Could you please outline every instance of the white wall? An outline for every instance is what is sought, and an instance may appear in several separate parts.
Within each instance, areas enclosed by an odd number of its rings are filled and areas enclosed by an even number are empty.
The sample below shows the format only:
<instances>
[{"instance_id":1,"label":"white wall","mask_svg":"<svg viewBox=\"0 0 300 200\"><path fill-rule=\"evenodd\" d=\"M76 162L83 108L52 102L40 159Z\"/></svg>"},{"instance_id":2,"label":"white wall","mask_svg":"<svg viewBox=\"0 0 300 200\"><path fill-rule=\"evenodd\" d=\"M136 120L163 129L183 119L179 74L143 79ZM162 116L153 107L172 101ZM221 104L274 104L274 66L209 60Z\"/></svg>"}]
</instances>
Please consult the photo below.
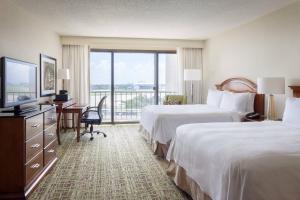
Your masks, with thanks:
<instances>
[{"instance_id":1,"label":"white wall","mask_svg":"<svg viewBox=\"0 0 300 200\"><path fill-rule=\"evenodd\" d=\"M34 63L39 66L39 58L40 53L56 58L58 67L59 69L61 66L61 48L60 37L53 31L49 30L45 24L41 21L35 18L28 13L18 7L8 0L1 0L0 3L0 57L5 56L22 60ZM39 82L39 67L38 68L38 84ZM38 98L39 96L39 86L38 88ZM44 97L41 101L46 100Z\"/></svg>"},{"instance_id":2,"label":"white wall","mask_svg":"<svg viewBox=\"0 0 300 200\"><path fill-rule=\"evenodd\" d=\"M296 84L300 85L300 1L280 10L274 12L268 15L258 19L251 23L239 27L232 30L216 36L206 41L204 55L204 68L205 88L213 88L214 84L218 83L227 78L239 76L245 77L255 81L259 77L278 76L286 78L286 86ZM279 116L281 115L284 107L284 97L277 97L278 108L277 108ZM287 96L291 96L291 91L287 86L286 90Z\"/></svg>"}]
</instances>

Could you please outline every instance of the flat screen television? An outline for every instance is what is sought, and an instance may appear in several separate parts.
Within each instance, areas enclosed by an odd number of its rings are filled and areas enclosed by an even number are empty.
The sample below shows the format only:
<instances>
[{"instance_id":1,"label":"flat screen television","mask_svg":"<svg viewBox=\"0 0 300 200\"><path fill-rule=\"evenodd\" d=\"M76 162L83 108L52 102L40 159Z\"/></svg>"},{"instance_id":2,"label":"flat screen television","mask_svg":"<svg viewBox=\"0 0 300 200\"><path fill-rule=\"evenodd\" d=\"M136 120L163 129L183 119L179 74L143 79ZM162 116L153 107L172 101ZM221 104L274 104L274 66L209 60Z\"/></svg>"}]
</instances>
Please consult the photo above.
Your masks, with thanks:
<instances>
[{"instance_id":1,"label":"flat screen television","mask_svg":"<svg viewBox=\"0 0 300 200\"><path fill-rule=\"evenodd\" d=\"M0 74L1 84L0 107L3 108L14 107L14 112L17 113L21 112L20 105L37 101L37 65L31 63L18 60L6 57L1 58Z\"/></svg>"}]
</instances>

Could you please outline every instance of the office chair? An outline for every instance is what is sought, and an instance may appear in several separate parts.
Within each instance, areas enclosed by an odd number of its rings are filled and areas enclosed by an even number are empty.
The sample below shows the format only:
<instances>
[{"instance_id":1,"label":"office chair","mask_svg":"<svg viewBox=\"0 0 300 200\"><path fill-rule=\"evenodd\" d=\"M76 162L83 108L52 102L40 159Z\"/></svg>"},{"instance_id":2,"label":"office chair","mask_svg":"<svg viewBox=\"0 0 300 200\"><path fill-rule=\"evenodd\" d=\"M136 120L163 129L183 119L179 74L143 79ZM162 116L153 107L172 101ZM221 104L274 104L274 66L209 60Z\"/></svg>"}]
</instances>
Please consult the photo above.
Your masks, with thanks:
<instances>
[{"instance_id":1,"label":"office chair","mask_svg":"<svg viewBox=\"0 0 300 200\"><path fill-rule=\"evenodd\" d=\"M94 130L93 127L93 125L100 125L102 122L103 117L102 110L104 102L107 97L108 96L104 96L100 101L97 107L88 107L86 111L83 113L82 114L81 119L81 123L85 123L85 131L81 134L83 135L86 133L90 133L91 135L90 141L94 139L93 134L94 133L100 134L101 133L105 138L107 135L105 133L98 130ZM87 130L89 126L90 126L89 132L88 130Z\"/></svg>"}]
</instances>

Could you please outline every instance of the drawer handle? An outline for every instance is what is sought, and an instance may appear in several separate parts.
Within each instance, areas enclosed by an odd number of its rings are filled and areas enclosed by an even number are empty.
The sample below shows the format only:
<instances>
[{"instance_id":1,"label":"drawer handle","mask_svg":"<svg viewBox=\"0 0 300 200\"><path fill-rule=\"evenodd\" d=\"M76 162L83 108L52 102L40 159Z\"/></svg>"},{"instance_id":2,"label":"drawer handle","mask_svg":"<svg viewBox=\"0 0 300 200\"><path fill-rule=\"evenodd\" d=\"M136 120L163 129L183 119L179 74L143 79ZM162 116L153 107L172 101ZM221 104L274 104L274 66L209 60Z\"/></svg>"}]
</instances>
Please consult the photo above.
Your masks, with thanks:
<instances>
[{"instance_id":1,"label":"drawer handle","mask_svg":"<svg viewBox=\"0 0 300 200\"><path fill-rule=\"evenodd\" d=\"M32 128L36 128L40 126L40 124L35 124L31 126Z\"/></svg>"},{"instance_id":2,"label":"drawer handle","mask_svg":"<svg viewBox=\"0 0 300 200\"><path fill-rule=\"evenodd\" d=\"M54 153L54 151L55 150L51 149L46 152L50 153Z\"/></svg>"},{"instance_id":3,"label":"drawer handle","mask_svg":"<svg viewBox=\"0 0 300 200\"><path fill-rule=\"evenodd\" d=\"M30 147L32 148L36 148L40 147L40 144L36 143L38 144L34 144Z\"/></svg>"},{"instance_id":4,"label":"drawer handle","mask_svg":"<svg viewBox=\"0 0 300 200\"><path fill-rule=\"evenodd\" d=\"M40 167L40 166L41 165L37 163L30 166L32 167L29 168L36 169Z\"/></svg>"}]
</instances>

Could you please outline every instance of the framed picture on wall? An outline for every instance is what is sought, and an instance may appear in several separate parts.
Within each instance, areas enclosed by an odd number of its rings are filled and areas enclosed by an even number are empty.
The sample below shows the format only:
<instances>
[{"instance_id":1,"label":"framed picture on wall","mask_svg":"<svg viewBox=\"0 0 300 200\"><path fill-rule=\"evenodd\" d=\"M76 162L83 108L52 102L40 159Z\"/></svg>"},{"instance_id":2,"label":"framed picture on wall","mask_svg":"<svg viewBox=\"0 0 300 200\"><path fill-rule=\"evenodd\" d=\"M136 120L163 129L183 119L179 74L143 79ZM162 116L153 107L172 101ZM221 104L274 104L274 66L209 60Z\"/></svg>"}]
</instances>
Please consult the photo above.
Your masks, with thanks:
<instances>
[{"instance_id":1,"label":"framed picture on wall","mask_svg":"<svg viewBox=\"0 0 300 200\"><path fill-rule=\"evenodd\" d=\"M57 66L56 59L42 54L40 54L40 96L42 97L54 95L56 92L56 70Z\"/></svg>"}]
</instances>

